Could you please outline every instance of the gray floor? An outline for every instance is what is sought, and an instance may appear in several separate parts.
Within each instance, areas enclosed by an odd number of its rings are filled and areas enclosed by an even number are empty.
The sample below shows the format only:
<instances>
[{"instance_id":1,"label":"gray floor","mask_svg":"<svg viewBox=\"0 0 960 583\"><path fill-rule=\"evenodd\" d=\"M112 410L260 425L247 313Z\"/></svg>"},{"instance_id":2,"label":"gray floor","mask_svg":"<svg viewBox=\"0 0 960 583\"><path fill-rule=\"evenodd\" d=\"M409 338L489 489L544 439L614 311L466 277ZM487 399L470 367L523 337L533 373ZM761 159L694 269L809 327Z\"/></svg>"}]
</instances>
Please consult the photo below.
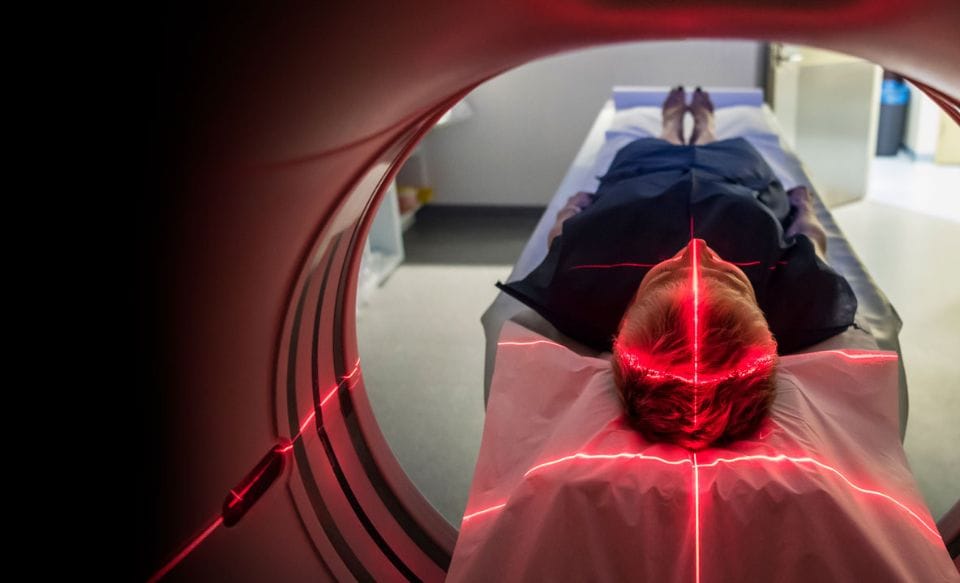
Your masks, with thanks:
<instances>
[{"instance_id":1,"label":"gray floor","mask_svg":"<svg viewBox=\"0 0 960 583\"><path fill-rule=\"evenodd\" d=\"M449 208L428 206L419 211L415 225L404 235L406 261L358 312L358 335L360 352L368 394L383 433L411 480L451 524L459 528L480 445L484 413L483 396L484 337L479 317L496 296L495 281L505 281L544 209Z\"/></svg>"},{"instance_id":2,"label":"gray floor","mask_svg":"<svg viewBox=\"0 0 960 583\"><path fill-rule=\"evenodd\" d=\"M960 497L960 350L960 260L955 256L960 247L960 223L868 200L833 210L834 216L875 279L898 311L904 323L900 336L901 348L908 380L910 403L908 425L904 444L908 459L933 516L939 519Z\"/></svg>"},{"instance_id":3,"label":"gray floor","mask_svg":"<svg viewBox=\"0 0 960 583\"><path fill-rule=\"evenodd\" d=\"M358 332L367 388L381 427L403 467L424 494L453 525L459 525L473 472L482 430L483 332L478 318L497 294L493 282L506 277L542 210L530 209L509 216L500 211L425 208L405 238L408 259L359 312ZM911 408L905 447L911 465L934 517L939 518L960 496L960 376L960 275L954 255L960 247L960 223L935 217L933 213L868 200L834 210L836 218L873 275L903 317L902 347L910 386Z\"/></svg>"},{"instance_id":4,"label":"gray floor","mask_svg":"<svg viewBox=\"0 0 960 583\"><path fill-rule=\"evenodd\" d=\"M404 234L405 264L478 265L513 265L523 248L537 222L544 212L545 207L483 207L427 205L418 212L414 226Z\"/></svg>"}]
</instances>

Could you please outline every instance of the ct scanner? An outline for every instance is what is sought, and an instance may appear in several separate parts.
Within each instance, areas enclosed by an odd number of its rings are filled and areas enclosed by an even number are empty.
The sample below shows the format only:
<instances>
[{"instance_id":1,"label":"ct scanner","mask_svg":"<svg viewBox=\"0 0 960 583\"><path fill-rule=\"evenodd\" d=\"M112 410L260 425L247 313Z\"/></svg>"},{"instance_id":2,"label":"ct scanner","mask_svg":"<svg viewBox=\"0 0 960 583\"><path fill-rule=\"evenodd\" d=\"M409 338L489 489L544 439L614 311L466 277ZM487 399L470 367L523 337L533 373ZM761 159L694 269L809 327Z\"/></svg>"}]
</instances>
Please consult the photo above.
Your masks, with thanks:
<instances>
[{"instance_id":1,"label":"ct scanner","mask_svg":"<svg viewBox=\"0 0 960 583\"><path fill-rule=\"evenodd\" d=\"M164 375L157 383L167 403L158 440L162 472L179 487L155 491L163 517L143 577L158 572L172 580L442 580L458 535L406 478L378 429L357 370L358 356L354 304L362 246L384 187L422 136L445 111L484 80L539 57L605 43L650 39L749 38L807 44L857 55L909 76L960 124L960 4L955 0L500 0L481 3L434 1L403 3L374 0L358 4L263 5L212 15L185 11L168 22L162 92L167 101L162 200L166 210L150 260L162 272L163 290L154 308L165 317L154 330ZM957 553L958 525L940 525L954 558Z\"/></svg>"}]
</instances>

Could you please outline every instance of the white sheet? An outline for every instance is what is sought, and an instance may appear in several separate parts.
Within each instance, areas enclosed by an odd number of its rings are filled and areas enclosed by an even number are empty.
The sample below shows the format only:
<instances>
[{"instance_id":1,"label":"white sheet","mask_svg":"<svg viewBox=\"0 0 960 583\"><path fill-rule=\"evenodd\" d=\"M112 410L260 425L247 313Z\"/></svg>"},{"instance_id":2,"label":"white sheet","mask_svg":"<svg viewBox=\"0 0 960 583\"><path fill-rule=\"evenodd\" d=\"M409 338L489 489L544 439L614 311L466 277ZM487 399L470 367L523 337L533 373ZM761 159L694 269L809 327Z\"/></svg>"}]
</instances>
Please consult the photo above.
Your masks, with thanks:
<instances>
[{"instance_id":1,"label":"white sheet","mask_svg":"<svg viewBox=\"0 0 960 583\"><path fill-rule=\"evenodd\" d=\"M694 456L678 446L648 443L625 423L606 356L581 356L511 321L503 326L481 447L466 512L449 573L449 581L746 581L960 581L913 479L899 441L896 386L897 353L874 351L825 351L783 357L771 420L753 437L726 449L709 449ZM620 457L564 458L578 452Z\"/></svg>"}]
</instances>

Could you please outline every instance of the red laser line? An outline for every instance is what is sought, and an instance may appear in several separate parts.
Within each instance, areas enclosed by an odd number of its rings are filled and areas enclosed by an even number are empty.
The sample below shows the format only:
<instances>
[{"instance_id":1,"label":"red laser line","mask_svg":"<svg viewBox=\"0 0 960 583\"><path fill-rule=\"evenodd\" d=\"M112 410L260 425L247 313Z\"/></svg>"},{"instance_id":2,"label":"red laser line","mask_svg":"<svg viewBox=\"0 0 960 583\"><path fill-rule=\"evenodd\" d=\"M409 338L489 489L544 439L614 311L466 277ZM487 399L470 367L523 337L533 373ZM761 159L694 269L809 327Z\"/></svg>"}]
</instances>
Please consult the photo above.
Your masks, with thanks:
<instances>
[{"instance_id":1,"label":"red laser line","mask_svg":"<svg viewBox=\"0 0 960 583\"><path fill-rule=\"evenodd\" d=\"M152 576L148 579L148 583L154 583L160 580L176 566L209 536L223 523L223 517L219 516L208 526L178 553L165 565Z\"/></svg>"},{"instance_id":2,"label":"red laser line","mask_svg":"<svg viewBox=\"0 0 960 583\"><path fill-rule=\"evenodd\" d=\"M778 463L786 461L797 464L813 464L832 473L838 477L850 487L855 490L865 494L879 497L892 503L910 515L939 541L941 539L937 530L925 522L919 515L904 504L891 496L882 492L861 487L853 482L837 469L816 459L808 457L794 457L781 454L774 456L760 454L740 456L733 458L720 458L705 464L700 464L700 467L713 467L723 463L735 463L745 461L757 460Z\"/></svg>"},{"instance_id":3,"label":"red laser line","mask_svg":"<svg viewBox=\"0 0 960 583\"><path fill-rule=\"evenodd\" d=\"M302 434L306 429L309 424L316 416L317 412L315 408L307 417L304 421L300 426L298 432L294 438L290 441L295 442ZM292 448L292 442L291 445Z\"/></svg>"},{"instance_id":4,"label":"red laser line","mask_svg":"<svg viewBox=\"0 0 960 583\"><path fill-rule=\"evenodd\" d=\"M897 354L893 353L869 352L870 351L858 352L852 352L844 350L825 350L818 352L822 352L840 356L849 360L864 360L876 362L895 361L899 358Z\"/></svg>"},{"instance_id":5,"label":"red laser line","mask_svg":"<svg viewBox=\"0 0 960 583\"><path fill-rule=\"evenodd\" d=\"M700 540L701 536L700 527L700 495L699 466L697 460L697 454L694 450L693 454L694 500L695 528L694 532L695 536L695 582L700 583Z\"/></svg>"},{"instance_id":6,"label":"red laser line","mask_svg":"<svg viewBox=\"0 0 960 583\"><path fill-rule=\"evenodd\" d=\"M506 503L502 503L470 514L464 515L462 522L465 522L479 516L504 508L506 505Z\"/></svg>"},{"instance_id":7,"label":"red laser line","mask_svg":"<svg viewBox=\"0 0 960 583\"><path fill-rule=\"evenodd\" d=\"M291 443L288 447L292 448L292 444L296 442L301 437L308 426L315 418L317 413L317 408L322 408L331 397L342 387L344 383L350 381L359 371L359 358L354 367L350 373L342 377L339 383L336 384L321 401L318 407L311 411L311 412L300 426L297 434L290 439ZM287 446L282 451L288 451Z\"/></svg>"},{"instance_id":8,"label":"red laser line","mask_svg":"<svg viewBox=\"0 0 960 583\"><path fill-rule=\"evenodd\" d=\"M158 581L162 578L198 546L218 527L223 523L224 519L221 515L185 547L169 562L149 579L148 583ZM309 425L316 418L317 412L316 406L300 425L297 434L288 441L284 439L277 444L280 453L287 453L292 451L296 441L301 438ZM239 494L232 489L229 492L234 498L228 506L232 508L242 501L244 496L270 466L266 466L254 477ZM345 383L354 378L360 370L360 363L359 358L352 371L343 377L326 398L319 404L320 408Z\"/></svg>"},{"instance_id":9,"label":"red laser line","mask_svg":"<svg viewBox=\"0 0 960 583\"><path fill-rule=\"evenodd\" d=\"M528 476L532 473L541 469L573 460L577 459L586 460L605 459L603 460L622 459L633 459L655 461L670 465L692 464L691 459L687 458L676 460L670 460L657 456L652 456L641 453L594 454L576 453L536 465L531 468L524 473L524 477Z\"/></svg>"},{"instance_id":10,"label":"red laser line","mask_svg":"<svg viewBox=\"0 0 960 583\"><path fill-rule=\"evenodd\" d=\"M244 497L253 485L257 483L259 479L270 467L269 465L265 465L247 484L238 495L232 488L229 493L235 498L227 505L231 508L243 501ZM281 452L285 452L286 448L280 450ZM292 449L292 444L290 446Z\"/></svg>"},{"instance_id":11,"label":"red laser line","mask_svg":"<svg viewBox=\"0 0 960 583\"><path fill-rule=\"evenodd\" d=\"M695 457L673 460L641 453L622 452L613 454L596 454L578 453L565 456L533 466L524 473L524 477L543 469L575 460L609 460L620 459L653 461L669 465L680 465L689 464L696 469L696 487L699 491L699 469L715 467L721 464L730 464L748 461L764 461L776 463L789 462L796 464L810 464L826 470L837 476L848 486L858 492L887 500L906 512L928 531L940 540L935 528L928 525L919 515L897 499L885 493L859 486L834 467L811 457L795 457L784 454L772 455L759 454L738 456L731 458L720 457L706 463L700 463ZM497 509L492 507L474 514L489 512ZM699 505L699 498L695 507Z\"/></svg>"},{"instance_id":12,"label":"red laser line","mask_svg":"<svg viewBox=\"0 0 960 583\"><path fill-rule=\"evenodd\" d=\"M508 341L498 342L498 346L529 346L539 344L545 344L567 349L568 348L558 343L547 340L538 340L536 341Z\"/></svg>"},{"instance_id":13,"label":"red laser line","mask_svg":"<svg viewBox=\"0 0 960 583\"><path fill-rule=\"evenodd\" d=\"M321 401L319 407L323 407L337 392L341 385L339 384L333 386L326 396Z\"/></svg>"},{"instance_id":14,"label":"red laser line","mask_svg":"<svg viewBox=\"0 0 960 583\"><path fill-rule=\"evenodd\" d=\"M647 268L652 268L663 262L657 263L623 262L619 263L603 264L584 264L571 267L570 270L591 269L606 269L626 267ZM755 260L753 261L728 261L726 262L740 267L753 267L762 265L763 261ZM785 264L788 262L778 260L777 264ZM767 269L776 269L776 265L770 267Z\"/></svg>"},{"instance_id":15,"label":"red laser line","mask_svg":"<svg viewBox=\"0 0 960 583\"><path fill-rule=\"evenodd\" d=\"M681 372L652 367L644 363L647 359L644 355L621 349L620 358L629 367L642 372L652 380L671 380L693 385L701 386L719 383L752 375L762 368L775 365L777 357L770 355L756 357L751 360L745 359L724 372L705 375L698 372L696 379Z\"/></svg>"},{"instance_id":16,"label":"red laser line","mask_svg":"<svg viewBox=\"0 0 960 583\"><path fill-rule=\"evenodd\" d=\"M571 267L571 270L586 269L603 269L625 267L642 267L649 268L658 265L657 263L639 263L623 262L625 263L603 264L591 264L579 265Z\"/></svg>"},{"instance_id":17,"label":"red laser line","mask_svg":"<svg viewBox=\"0 0 960 583\"><path fill-rule=\"evenodd\" d=\"M693 258L693 268L691 277L692 281L693 295L693 382L694 386L693 397L693 421L694 429L696 429L698 424L698 390L695 388L699 386L699 362L700 358L699 349L699 289L700 269L696 241L695 239L691 239L690 245L692 246ZM693 220L691 216L691 230Z\"/></svg>"}]
</instances>

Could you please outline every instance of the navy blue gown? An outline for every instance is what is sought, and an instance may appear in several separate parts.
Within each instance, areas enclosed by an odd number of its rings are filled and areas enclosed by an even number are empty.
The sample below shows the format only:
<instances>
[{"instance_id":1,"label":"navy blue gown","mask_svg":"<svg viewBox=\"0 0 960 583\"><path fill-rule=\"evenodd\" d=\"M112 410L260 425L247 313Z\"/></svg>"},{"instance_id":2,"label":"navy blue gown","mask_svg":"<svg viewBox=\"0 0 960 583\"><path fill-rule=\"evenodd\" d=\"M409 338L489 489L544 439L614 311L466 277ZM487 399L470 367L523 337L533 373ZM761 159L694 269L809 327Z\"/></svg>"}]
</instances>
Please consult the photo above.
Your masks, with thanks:
<instances>
[{"instance_id":1,"label":"navy blue gown","mask_svg":"<svg viewBox=\"0 0 960 583\"><path fill-rule=\"evenodd\" d=\"M562 235L554 240L544 261L524 279L496 286L538 311L563 333L598 350L609 350L621 319L648 267L584 268L590 266L624 263L655 264L674 255L694 237L702 239L724 259L739 264L750 280L781 354L796 351L846 330L853 322L857 302L849 283L816 255L812 242L805 236L785 237L794 215L782 185L758 152L743 138L718 141L702 146L678 146L660 139L646 138L632 142L620 150L601 180L594 203L564 223Z\"/></svg>"}]
</instances>

